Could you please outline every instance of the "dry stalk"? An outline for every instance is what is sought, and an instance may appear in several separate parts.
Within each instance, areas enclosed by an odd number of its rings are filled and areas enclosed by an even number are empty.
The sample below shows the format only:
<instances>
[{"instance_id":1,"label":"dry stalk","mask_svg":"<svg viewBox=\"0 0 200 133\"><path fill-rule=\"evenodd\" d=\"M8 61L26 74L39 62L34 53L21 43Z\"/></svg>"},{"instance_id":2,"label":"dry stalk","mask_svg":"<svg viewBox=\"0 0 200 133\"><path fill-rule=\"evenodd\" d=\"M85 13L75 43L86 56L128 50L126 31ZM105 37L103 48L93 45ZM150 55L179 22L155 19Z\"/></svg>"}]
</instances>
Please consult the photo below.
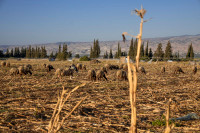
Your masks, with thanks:
<instances>
[{"instance_id":1,"label":"dry stalk","mask_svg":"<svg viewBox=\"0 0 200 133\"><path fill-rule=\"evenodd\" d=\"M137 121L136 115L137 117L136 108L136 98L137 82L137 73L136 73L139 69L139 65L140 53L142 38L143 21L143 17L146 12L146 10L141 7L141 10L137 10L136 8L135 12L136 14L141 17L140 29L140 33L138 34L136 38L138 38L137 54L136 59L136 66L130 63L130 59L129 55L127 58L128 70L128 75L130 94L131 113L131 126L129 132L132 133L137 133ZM135 37L125 32L122 35L124 42L125 40L125 35L129 35L133 37ZM131 70L133 70L133 76L131 71Z\"/></svg>"},{"instance_id":2,"label":"dry stalk","mask_svg":"<svg viewBox=\"0 0 200 133\"><path fill-rule=\"evenodd\" d=\"M128 77L130 89L129 87L130 92L129 90L130 96L131 112L131 126L129 132L132 133L136 133L137 131L137 124L136 119L137 121L136 115L137 117L136 108L136 98L137 82L137 78L136 67L132 64L130 62L130 58L129 56L127 57L128 61L127 59L128 63ZM133 71L133 76L131 70L131 68Z\"/></svg>"},{"instance_id":3,"label":"dry stalk","mask_svg":"<svg viewBox=\"0 0 200 133\"><path fill-rule=\"evenodd\" d=\"M130 131L130 133L133 132L133 127L132 129L133 125L134 117L134 112L133 97L133 79L131 69L130 58L128 55L127 59L128 69L128 73L129 87L130 102L131 106L131 125L129 133Z\"/></svg>"},{"instance_id":4,"label":"dry stalk","mask_svg":"<svg viewBox=\"0 0 200 133\"><path fill-rule=\"evenodd\" d=\"M138 35L138 44L137 51L136 62L136 66L137 70L139 70L139 66L140 52L142 39L142 35L143 23L143 18L141 18L140 29L140 33Z\"/></svg>"},{"instance_id":5,"label":"dry stalk","mask_svg":"<svg viewBox=\"0 0 200 133\"><path fill-rule=\"evenodd\" d=\"M136 133L137 131L137 121L136 123L137 118L135 117L137 117L136 108L136 97L137 83L137 78L136 67L134 66L132 67L133 71L133 77L134 81L133 92L133 111L134 109L133 118L133 126L132 124L133 128L133 131Z\"/></svg>"},{"instance_id":6,"label":"dry stalk","mask_svg":"<svg viewBox=\"0 0 200 133\"><path fill-rule=\"evenodd\" d=\"M74 107L70 113L68 114L66 114L66 115L62 120L58 127L57 128L56 132L60 129L64 122L64 120L68 118L80 104L85 100L88 96L85 97L80 100L82 101L79 101L76 105L75 107L74 105Z\"/></svg>"},{"instance_id":7,"label":"dry stalk","mask_svg":"<svg viewBox=\"0 0 200 133\"><path fill-rule=\"evenodd\" d=\"M166 117L166 126L165 133L170 133L171 129L169 125L169 121L170 113L170 105L171 99L170 97L168 104L167 112Z\"/></svg>"},{"instance_id":8,"label":"dry stalk","mask_svg":"<svg viewBox=\"0 0 200 133\"><path fill-rule=\"evenodd\" d=\"M65 95L67 91L66 90L65 91L63 86L63 89L63 90L60 97L58 94L58 100L55 108L53 114L49 123L48 129L48 133L56 133L61 127L64 122L65 119L69 117L72 113L82 102L84 100L88 97L87 96L82 99L72 110L72 111L63 118L61 122L59 122L60 118L60 112L61 112L63 107L65 103L68 99L70 97L71 93L75 91L80 87L84 86L86 84L82 84L82 85L75 87L72 91L71 90L65 98L64 95Z\"/></svg>"}]
</instances>

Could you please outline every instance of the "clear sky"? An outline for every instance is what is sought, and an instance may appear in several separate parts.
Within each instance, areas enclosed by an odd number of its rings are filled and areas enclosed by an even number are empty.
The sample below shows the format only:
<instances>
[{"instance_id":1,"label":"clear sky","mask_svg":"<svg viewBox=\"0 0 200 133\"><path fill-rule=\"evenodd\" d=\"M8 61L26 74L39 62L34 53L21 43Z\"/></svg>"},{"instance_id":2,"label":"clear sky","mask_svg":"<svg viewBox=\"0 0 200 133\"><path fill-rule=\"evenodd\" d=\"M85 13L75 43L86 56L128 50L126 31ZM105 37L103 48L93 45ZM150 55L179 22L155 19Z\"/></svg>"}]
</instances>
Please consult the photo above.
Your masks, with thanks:
<instances>
[{"instance_id":1,"label":"clear sky","mask_svg":"<svg viewBox=\"0 0 200 133\"><path fill-rule=\"evenodd\" d=\"M140 18L134 14L131 17L131 10L140 9L141 3L147 11L144 19L154 18L150 21L144 24L143 31L143 37L146 38L184 35L186 34L193 35L200 33L200 0L0 0L0 45L13 45L23 44L21 45L67 41L82 42L93 41L94 38L103 41L121 40L121 33L125 31L137 36L139 29Z\"/></svg>"}]
</instances>

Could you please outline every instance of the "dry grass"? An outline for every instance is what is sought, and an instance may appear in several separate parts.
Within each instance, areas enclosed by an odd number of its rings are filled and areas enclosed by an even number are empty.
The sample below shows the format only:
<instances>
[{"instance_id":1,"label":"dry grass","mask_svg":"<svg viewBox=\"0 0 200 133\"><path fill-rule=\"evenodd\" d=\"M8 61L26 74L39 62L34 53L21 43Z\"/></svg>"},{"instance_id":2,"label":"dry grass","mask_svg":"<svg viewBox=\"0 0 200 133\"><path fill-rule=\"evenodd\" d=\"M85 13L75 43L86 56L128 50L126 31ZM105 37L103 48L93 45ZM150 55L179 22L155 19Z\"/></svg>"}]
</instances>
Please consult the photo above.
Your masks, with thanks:
<instances>
[{"instance_id":1,"label":"dry grass","mask_svg":"<svg viewBox=\"0 0 200 133\"><path fill-rule=\"evenodd\" d=\"M62 118L71 112L72 109L84 96L89 95L87 99L83 101L81 105L73 112L69 118L65 120L61 129L59 130L62 132L129 132L131 113L129 98L129 89L127 81L118 81L116 78L116 70L109 71L107 75L108 81L91 82L86 79L87 71L81 71L75 75L71 81L68 76L61 79L54 77L54 73L46 73L42 66L43 63L50 63L56 68L65 68L73 63L67 61L61 62L49 62L46 60L25 60L20 61L10 60L11 68L0 67L0 90L0 132L44 132L48 129L48 125L56 105L58 96L57 91L63 91L62 85L70 91L77 86L83 83L88 83L71 94L71 98L67 100L60 115ZM137 99L137 127L139 132L145 132L149 130L152 132L165 132L165 126L153 126L151 122L161 119L167 107L168 98L172 99L170 107L170 116L171 118L183 116L189 113L194 112L200 115L200 72L198 71L196 75L192 74L192 66L187 63L175 63L159 62L156 64L140 63L140 65L144 67L148 74L138 74L138 87L136 95ZM175 123L175 127L170 132L198 132L200 125L198 120L194 120L192 121L180 121ZM31 64L34 70L32 76L9 76L9 70L13 67L17 67L24 64ZM99 64L90 64L90 62L81 62L87 66L87 70L92 69L98 70L105 64L118 64L116 61L104 61ZM180 66L186 74L173 74L173 67ZM160 70L161 66L165 66L166 70L165 74L162 74Z\"/></svg>"}]
</instances>

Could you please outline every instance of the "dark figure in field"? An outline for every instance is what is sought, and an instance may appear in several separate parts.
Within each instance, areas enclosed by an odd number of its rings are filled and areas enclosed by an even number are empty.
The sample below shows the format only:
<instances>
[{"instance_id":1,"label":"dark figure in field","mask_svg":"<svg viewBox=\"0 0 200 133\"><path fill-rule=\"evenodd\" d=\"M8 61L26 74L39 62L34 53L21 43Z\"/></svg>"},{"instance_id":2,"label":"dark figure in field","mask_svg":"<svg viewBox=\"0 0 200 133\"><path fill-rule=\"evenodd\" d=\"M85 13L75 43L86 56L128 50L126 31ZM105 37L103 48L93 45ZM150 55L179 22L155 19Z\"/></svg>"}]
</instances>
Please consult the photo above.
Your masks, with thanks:
<instances>
[{"instance_id":1,"label":"dark figure in field","mask_svg":"<svg viewBox=\"0 0 200 133\"><path fill-rule=\"evenodd\" d=\"M117 79L119 80L123 80L127 81L128 80L126 71L122 70L118 70L117 73Z\"/></svg>"},{"instance_id":2,"label":"dark figure in field","mask_svg":"<svg viewBox=\"0 0 200 133\"><path fill-rule=\"evenodd\" d=\"M97 64L102 62L96 59L93 60L91 60L91 63L94 63Z\"/></svg>"},{"instance_id":3,"label":"dark figure in field","mask_svg":"<svg viewBox=\"0 0 200 133\"><path fill-rule=\"evenodd\" d=\"M105 75L105 71L101 70L98 70L96 74L96 78L99 80L101 80L103 78L107 80L106 76ZM107 72L107 71L106 70L106 72Z\"/></svg>"},{"instance_id":4,"label":"dark figure in field","mask_svg":"<svg viewBox=\"0 0 200 133\"><path fill-rule=\"evenodd\" d=\"M74 71L78 72L78 71L77 67L73 64L68 68L71 69Z\"/></svg>"},{"instance_id":5,"label":"dark figure in field","mask_svg":"<svg viewBox=\"0 0 200 133\"><path fill-rule=\"evenodd\" d=\"M74 71L78 72L77 68L73 66L70 66L69 68L65 70L58 68L55 73L55 75L59 77L64 76L70 76L70 79L73 77Z\"/></svg>"},{"instance_id":6,"label":"dark figure in field","mask_svg":"<svg viewBox=\"0 0 200 133\"><path fill-rule=\"evenodd\" d=\"M86 65L83 65L82 68L84 70L86 70Z\"/></svg>"},{"instance_id":7,"label":"dark figure in field","mask_svg":"<svg viewBox=\"0 0 200 133\"><path fill-rule=\"evenodd\" d=\"M30 68L28 69L33 70L32 65L28 64L24 66L26 67L24 68Z\"/></svg>"},{"instance_id":8,"label":"dark figure in field","mask_svg":"<svg viewBox=\"0 0 200 133\"><path fill-rule=\"evenodd\" d=\"M92 81L95 81L96 79L96 72L93 70L89 70L88 73L87 78Z\"/></svg>"},{"instance_id":9,"label":"dark figure in field","mask_svg":"<svg viewBox=\"0 0 200 133\"><path fill-rule=\"evenodd\" d=\"M161 73L165 73L165 67L161 67Z\"/></svg>"},{"instance_id":10,"label":"dark figure in field","mask_svg":"<svg viewBox=\"0 0 200 133\"><path fill-rule=\"evenodd\" d=\"M57 77L61 77L61 75L63 71L63 69L58 68L55 73L55 74Z\"/></svg>"},{"instance_id":11,"label":"dark figure in field","mask_svg":"<svg viewBox=\"0 0 200 133\"><path fill-rule=\"evenodd\" d=\"M179 73L184 73L182 69L180 67L176 67L174 71L174 74L179 74L177 73L181 74Z\"/></svg>"},{"instance_id":12,"label":"dark figure in field","mask_svg":"<svg viewBox=\"0 0 200 133\"><path fill-rule=\"evenodd\" d=\"M145 67L139 67L139 72L146 74L146 72L144 68Z\"/></svg>"},{"instance_id":13,"label":"dark figure in field","mask_svg":"<svg viewBox=\"0 0 200 133\"><path fill-rule=\"evenodd\" d=\"M32 75L32 73L30 69L29 68L29 67L20 66L19 68L18 66L19 73L20 75L24 75L28 74Z\"/></svg>"},{"instance_id":14,"label":"dark figure in field","mask_svg":"<svg viewBox=\"0 0 200 133\"><path fill-rule=\"evenodd\" d=\"M195 65L193 68L193 73L196 74L197 72L197 67Z\"/></svg>"},{"instance_id":15,"label":"dark figure in field","mask_svg":"<svg viewBox=\"0 0 200 133\"><path fill-rule=\"evenodd\" d=\"M48 64L49 65L44 64L44 66L47 72L49 72L54 69L55 71L55 69L52 65Z\"/></svg>"},{"instance_id":16,"label":"dark figure in field","mask_svg":"<svg viewBox=\"0 0 200 133\"><path fill-rule=\"evenodd\" d=\"M6 67L10 67L10 62L6 62Z\"/></svg>"},{"instance_id":17,"label":"dark figure in field","mask_svg":"<svg viewBox=\"0 0 200 133\"><path fill-rule=\"evenodd\" d=\"M111 70L118 70L120 68L118 67L120 66L116 65L105 64L105 66L104 67L108 70L106 71Z\"/></svg>"},{"instance_id":18,"label":"dark figure in field","mask_svg":"<svg viewBox=\"0 0 200 133\"><path fill-rule=\"evenodd\" d=\"M18 68L20 76L21 75L25 74L23 75L27 74L25 73L25 69L24 66L19 66Z\"/></svg>"},{"instance_id":19,"label":"dark figure in field","mask_svg":"<svg viewBox=\"0 0 200 133\"><path fill-rule=\"evenodd\" d=\"M70 79L72 79L74 71L74 69L70 69L70 68L66 70L64 70L61 72L61 76L70 76Z\"/></svg>"},{"instance_id":20,"label":"dark figure in field","mask_svg":"<svg viewBox=\"0 0 200 133\"><path fill-rule=\"evenodd\" d=\"M83 64L78 63L76 66L78 70L86 70L86 65L81 65Z\"/></svg>"},{"instance_id":21,"label":"dark figure in field","mask_svg":"<svg viewBox=\"0 0 200 133\"><path fill-rule=\"evenodd\" d=\"M78 70L82 70L83 69L83 65L79 63L76 65L76 66Z\"/></svg>"},{"instance_id":22,"label":"dark figure in field","mask_svg":"<svg viewBox=\"0 0 200 133\"><path fill-rule=\"evenodd\" d=\"M16 68L11 68L10 71L10 75L15 75L19 74L19 70Z\"/></svg>"},{"instance_id":23,"label":"dark figure in field","mask_svg":"<svg viewBox=\"0 0 200 133\"><path fill-rule=\"evenodd\" d=\"M107 73L107 71L105 67L102 67L101 70L102 71L106 73Z\"/></svg>"},{"instance_id":24,"label":"dark figure in field","mask_svg":"<svg viewBox=\"0 0 200 133\"><path fill-rule=\"evenodd\" d=\"M119 66L117 65L111 65L110 68L110 70L118 70L119 68Z\"/></svg>"},{"instance_id":25,"label":"dark figure in field","mask_svg":"<svg viewBox=\"0 0 200 133\"><path fill-rule=\"evenodd\" d=\"M1 62L1 66L4 67L6 66L6 62L2 61L4 62Z\"/></svg>"},{"instance_id":26,"label":"dark figure in field","mask_svg":"<svg viewBox=\"0 0 200 133\"><path fill-rule=\"evenodd\" d=\"M110 64L105 64L104 66L106 69L108 71L110 67Z\"/></svg>"}]
</instances>

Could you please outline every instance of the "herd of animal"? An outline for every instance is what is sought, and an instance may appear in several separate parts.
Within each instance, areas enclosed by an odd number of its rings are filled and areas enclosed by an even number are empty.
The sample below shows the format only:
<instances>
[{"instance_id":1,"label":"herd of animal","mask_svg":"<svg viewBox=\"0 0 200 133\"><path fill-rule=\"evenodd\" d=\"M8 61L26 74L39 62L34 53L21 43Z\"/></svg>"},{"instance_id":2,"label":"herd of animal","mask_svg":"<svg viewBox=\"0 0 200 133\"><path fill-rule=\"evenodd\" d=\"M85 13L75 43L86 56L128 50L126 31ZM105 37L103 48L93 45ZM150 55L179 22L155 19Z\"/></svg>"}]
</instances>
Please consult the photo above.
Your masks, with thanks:
<instances>
[{"instance_id":1,"label":"herd of animal","mask_svg":"<svg viewBox=\"0 0 200 133\"><path fill-rule=\"evenodd\" d=\"M94 69L88 70L87 78L92 81L100 80L105 79L103 80L108 80L106 76L109 70L117 70L116 73L116 77L118 80L122 80L126 81L128 80L127 75L128 71L128 67L127 64L116 65L106 64L104 66L99 69L101 70L96 70ZM46 71L46 72L50 72L53 70L55 70L55 75L58 77L66 76L70 76L70 80L73 76L74 72L77 72L81 70L87 70L85 65L79 63L75 65L73 64L67 68L65 69L57 68L56 70L52 65L48 64L43 64L43 66ZM24 75L28 74L32 75L33 68L32 65L28 64L24 66L20 66L17 68L11 68L10 70L10 74L13 75ZM184 73L184 72L181 67L176 66L174 70L174 74L177 74ZM9 62L2 61L1 64L2 67L9 67L11 66ZM145 68L140 66L138 71L143 74L146 74ZM197 68L195 65L193 68L193 74L196 74L197 72ZM161 73L165 73L165 66L161 67ZM100 63L102 62L97 62Z\"/></svg>"}]
</instances>

